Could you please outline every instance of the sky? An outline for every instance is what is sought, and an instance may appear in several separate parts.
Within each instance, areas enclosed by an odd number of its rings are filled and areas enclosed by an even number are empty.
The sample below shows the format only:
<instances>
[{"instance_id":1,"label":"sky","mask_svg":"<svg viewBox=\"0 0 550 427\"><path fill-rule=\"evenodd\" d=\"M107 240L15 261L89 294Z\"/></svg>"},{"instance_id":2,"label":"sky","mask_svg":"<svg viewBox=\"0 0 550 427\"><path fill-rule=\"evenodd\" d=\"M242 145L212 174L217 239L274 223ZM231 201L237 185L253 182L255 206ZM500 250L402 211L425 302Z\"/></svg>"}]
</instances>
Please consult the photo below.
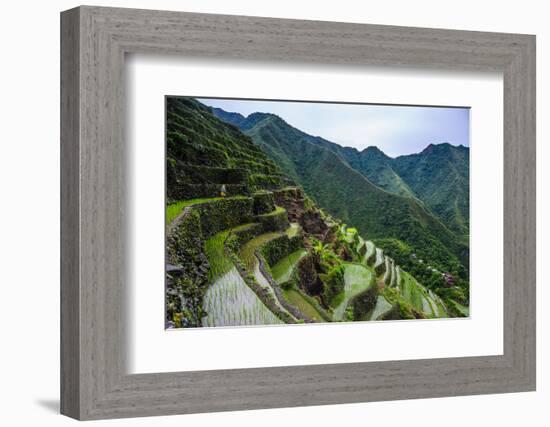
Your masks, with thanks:
<instances>
[{"instance_id":1,"label":"sky","mask_svg":"<svg viewBox=\"0 0 550 427\"><path fill-rule=\"evenodd\" d=\"M343 146L354 147L361 151L369 146L376 146L389 156L393 157L420 152L430 144L436 144L447 142L453 145L469 146L469 108L461 108L352 104L302 102L198 98L203 103L210 106L218 107L230 112L238 112L245 116L255 112L273 113L279 116L289 124L313 136L319 136Z\"/></svg>"}]
</instances>

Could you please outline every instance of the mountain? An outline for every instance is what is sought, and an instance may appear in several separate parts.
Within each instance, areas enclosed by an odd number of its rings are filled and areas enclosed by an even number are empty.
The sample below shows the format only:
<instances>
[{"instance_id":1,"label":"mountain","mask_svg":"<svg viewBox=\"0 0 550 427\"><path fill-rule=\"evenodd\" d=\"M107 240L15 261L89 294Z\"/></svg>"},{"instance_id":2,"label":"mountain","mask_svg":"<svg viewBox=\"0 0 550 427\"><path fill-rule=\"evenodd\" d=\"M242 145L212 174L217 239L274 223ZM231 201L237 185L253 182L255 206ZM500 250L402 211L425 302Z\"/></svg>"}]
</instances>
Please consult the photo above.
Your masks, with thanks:
<instances>
[{"instance_id":1,"label":"mountain","mask_svg":"<svg viewBox=\"0 0 550 427\"><path fill-rule=\"evenodd\" d=\"M217 119L206 106L191 98L169 98L167 105L167 196L169 200L178 200L202 197L215 197L220 195L222 185L227 195L240 194L244 192L281 187L292 183L282 172L280 168L248 137L242 134L237 128Z\"/></svg>"},{"instance_id":2,"label":"mountain","mask_svg":"<svg viewBox=\"0 0 550 427\"><path fill-rule=\"evenodd\" d=\"M409 246L399 247L399 242L381 241L384 247L364 238L351 223L359 219L358 212L367 220L360 226L372 233L368 237L391 237L403 229L410 235L399 235L441 255L453 256L446 249L454 244L443 227L411 198L396 196L377 187L352 168L336 153L319 145L300 139L302 133L289 126L276 116L257 113L246 118L228 113L225 118L238 121L248 134L214 116L209 108L191 98L168 97L166 104L166 169L167 173L165 322L167 328L261 325L298 323L440 318L468 315L468 293L462 285L447 288L440 273L427 277L405 253ZM326 202L326 211L337 211L351 220L349 226L320 208L312 197ZM412 273L388 252L393 252L418 273ZM264 142L260 145L252 138L260 138Z\"/></svg>"},{"instance_id":3,"label":"mountain","mask_svg":"<svg viewBox=\"0 0 550 427\"><path fill-rule=\"evenodd\" d=\"M371 182L384 189L395 194L415 198L422 203L449 228L458 235L461 239L466 240L469 232L469 148L462 146L454 146L448 143L431 144L420 153L392 158L388 156L376 147L372 146L360 151L354 148L346 147L315 137L314 142L337 153L353 168L368 178Z\"/></svg>"},{"instance_id":4,"label":"mountain","mask_svg":"<svg viewBox=\"0 0 550 427\"><path fill-rule=\"evenodd\" d=\"M397 238L412 247L421 258L428 259L439 268L449 271L462 271L468 269L468 248L458 240L454 234L413 197L404 197L385 190L373 184L365 175L354 169L346 159L351 157L354 149L346 149L321 138L309 135L291 126L275 114L255 113L239 122L241 129L288 175L296 182L301 185L307 194L329 213L341 219L349 225L357 228L361 234L371 238ZM380 157L386 162L390 158L371 149L364 153L372 158ZM409 192L408 185L401 183L403 190Z\"/></svg>"},{"instance_id":5,"label":"mountain","mask_svg":"<svg viewBox=\"0 0 550 427\"><path fill-rule=\"evenodd\" d=\"M352 168L356 170L365 176L372 182L379 187L387 191L398 195L417 198L415 193L403 179L393 168L393 159L374 146L370 146L360 152L354 148L339 150L342 156Z\"/></svg>"},{"instance_id":6,"label":"mountain","mask_svg":"<svg viewBox=\"0 0 550 427\"><path fill-rule=\"evenodd\" d=\"M455 146L448 143L431 144L420 153L392 158L388 156L375 146L370 146L361 151L351 147L344 147L320 137L308 135L303 132L301 139L323 147L339 155L349 166L362 174L378 187L397 195L414 198L423 205L462 240L466 242L469 231L469 147ZM246 132L253 128L266 115L262 113L254 113L247 117L237 113L228 113L221 109L213 109L214 114L221 119L233 124ZM279 157L276 162L285 161Z\"/></svg>"},{"instance_id":7,"label":"mountain","mask_svg":"<svg viewBox=\"0 0 550 427\"><path fill-rule=\"evenodd\" d=\"M220 108L211 107L211 110L213 114L221 120L225 122L230 123L238 127L246 120L246 117L238 113L232 112L228 112Z\"/></svg>"},{"instance_id":8,"label":"mountain","mask_svg":"<svg viewBox=\"0 0 550 427\"><path fill-rule=\"evenodd\" d=\"M391 163L393 169L410 187L419 198L451 229L466 239L469 233L469 147L456 146L446 143L435 145L431 144L420 153L397 157Z\"/></svg>"}]
</instances>

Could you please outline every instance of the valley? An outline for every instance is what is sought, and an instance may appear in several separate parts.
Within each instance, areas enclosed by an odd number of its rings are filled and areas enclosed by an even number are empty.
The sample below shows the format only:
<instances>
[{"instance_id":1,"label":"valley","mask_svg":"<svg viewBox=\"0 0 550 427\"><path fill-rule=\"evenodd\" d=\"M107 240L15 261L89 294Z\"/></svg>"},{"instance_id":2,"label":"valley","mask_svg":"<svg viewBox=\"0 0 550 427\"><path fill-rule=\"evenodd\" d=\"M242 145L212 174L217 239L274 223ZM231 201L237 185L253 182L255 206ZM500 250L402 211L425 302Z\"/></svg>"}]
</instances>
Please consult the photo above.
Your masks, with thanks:
<instances>
[{"instance_id":1,"label":"valley","mask_svg":"<svg viewBox=\"0 0 550 427\"><path fill-rule=\"evenodd\" d=\"M377 186L352 167L335 151L287 133L280 135L282 125L253 114L246 118L227 113L222 117L192 98L167 98L167 151L166 328L266 325L324 322L421 319L467 316L468 299L462 281L450 287L419 279L423 270L415 274L408 268L414 266L412 253L444 271L452 271L459 278L460 265L466 272L461 255L465 245L422 202L413 188L403 181L397 191L410 191L412 196L397 194ZM225 121L239 121L239 128Z\"/></svg>"}]
</instances>

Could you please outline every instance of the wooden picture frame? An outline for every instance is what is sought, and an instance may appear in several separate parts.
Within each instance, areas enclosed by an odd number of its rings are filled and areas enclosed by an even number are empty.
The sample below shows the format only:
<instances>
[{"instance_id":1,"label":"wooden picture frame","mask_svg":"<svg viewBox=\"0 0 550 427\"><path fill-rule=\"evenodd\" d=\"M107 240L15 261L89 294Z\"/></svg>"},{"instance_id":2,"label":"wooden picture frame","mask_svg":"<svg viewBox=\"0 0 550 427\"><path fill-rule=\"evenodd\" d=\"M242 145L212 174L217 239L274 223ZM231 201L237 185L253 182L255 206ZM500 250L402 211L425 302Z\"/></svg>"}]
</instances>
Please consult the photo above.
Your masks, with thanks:
<instances>
[{"instance_id":1,"label":"wooden picture frame","mask_svg":"<svg viewBox=\"0 0 550 427\"><path fill-rule=\"evenodd\" d=\"M81 6L61 13L61 413L81 420L268 408L525 391L535 390L535 252L535 36L508 34L324 22ZM126 375L125 348L126 338L124 292L127 265L125 215L124 54L144 52L209 57L270 60L312 64L408 66L455 70L486 70L503 72L504 85L504 355L436 359Z\"/></svg>"}]
</instances>

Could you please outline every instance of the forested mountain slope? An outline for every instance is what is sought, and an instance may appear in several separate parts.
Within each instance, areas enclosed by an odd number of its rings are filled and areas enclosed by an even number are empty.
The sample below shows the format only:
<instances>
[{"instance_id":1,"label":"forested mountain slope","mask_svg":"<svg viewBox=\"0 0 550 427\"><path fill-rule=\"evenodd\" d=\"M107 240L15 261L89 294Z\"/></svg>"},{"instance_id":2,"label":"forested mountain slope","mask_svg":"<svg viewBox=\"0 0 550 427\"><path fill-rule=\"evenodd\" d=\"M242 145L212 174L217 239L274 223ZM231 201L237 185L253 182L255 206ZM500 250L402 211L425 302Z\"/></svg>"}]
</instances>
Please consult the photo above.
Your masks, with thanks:
<instances>
[{"instance_id":1,"label":"forested mountain slope","mask_svg":"<svg viewBox=\"0 0 550 427\"><path fill-rule=\"evenodd\" d=\"M370 146L361 151L351 147L344 147L323 138L302 133L301 139L323 147L337 154L350 166L365 176L378 187L395 194L415 198L423 203L428 210L442 221L444 225L456 233L459 239L466 242L469 230L469 147L455 146L448 143L430 144L420 153L391 158L374 146ZM220 109L214 109L214 113L220 118L237 126L246 132L258 123L262 114L254 113L247 117L237 113L228 113Z\"/></svg>"},{"instance_id":2,"label":"forested mountain slope","mask_svg":"<svg viewBox=\"0 0 550 427\"><path fill-rule=\"evenodd\" d=\"M216 118L207 107L190 98L167 98L167 154L166 327L229 326L338 321L438 318L452 316L467 316L467 298L456 285L452 294L434 284L425 285L399 265L392 256L363 237L389 237L382 230L400 230L398 218L404 227L419 235L417 240L432 238L442 251L446 249L439 239L447 238L444 228L411 199L395 196L376 187L333 152L308 142L294 147L290 144L274 144L271 150L285 157L289 164L278 165L269 152L270 144L258 145L235 127ZM315 192L328 202L357 204L354 192L334 185L322 186L322 182L349 183L353 189L366 188L374 201L363 208L378 219L368 219L363 225L374 234L365 235L319 208L308 192ZM254 115L248 122L251 137L263 127L265 116ZM422 229L442 233L438 240ZM340 211L351 219L354 208Z\"/></svg>"},{"instance_id":3,"label":"forested mountain slope","mask_svg":"<svg viewBox=\"0 0 550 427\"><path fill-rule=\"evenodd\" d=\"M394 158L391 164L393 168L403 179L420 199L453 230L460 235L467 238L469 231L469 147L455 146L447 143L435 145L431 144L420 153Z\"/></svg>"},{"instance_id":4,"label":"forested mountain slope","mask_svg":"<svg viewBox=\"0 0 550 427\"><path fill-rule=\"evenodd\" d=\"M431 260L434 265L445 270L465 273L468 268L468 248L439 219L434 216L414 197L397 195L376 186L363 174L351 167L345 157L351 158L355 149L344 148L321 138L309 135L291 126L274 114L254 113L238 122L246 134L250 136L285 172L304 188L307 194L330 213L359 229L361 233L373 238L396 238L413 247L421 258ZM366 150L374 153L373 159L380 157L383 161L393 160L380 152L376 153L372 150ZM411 191L403 181L396 179L405 194ZM219 110L213 110L214 114L220 115Z\"/></svg>"}]
</instances>

